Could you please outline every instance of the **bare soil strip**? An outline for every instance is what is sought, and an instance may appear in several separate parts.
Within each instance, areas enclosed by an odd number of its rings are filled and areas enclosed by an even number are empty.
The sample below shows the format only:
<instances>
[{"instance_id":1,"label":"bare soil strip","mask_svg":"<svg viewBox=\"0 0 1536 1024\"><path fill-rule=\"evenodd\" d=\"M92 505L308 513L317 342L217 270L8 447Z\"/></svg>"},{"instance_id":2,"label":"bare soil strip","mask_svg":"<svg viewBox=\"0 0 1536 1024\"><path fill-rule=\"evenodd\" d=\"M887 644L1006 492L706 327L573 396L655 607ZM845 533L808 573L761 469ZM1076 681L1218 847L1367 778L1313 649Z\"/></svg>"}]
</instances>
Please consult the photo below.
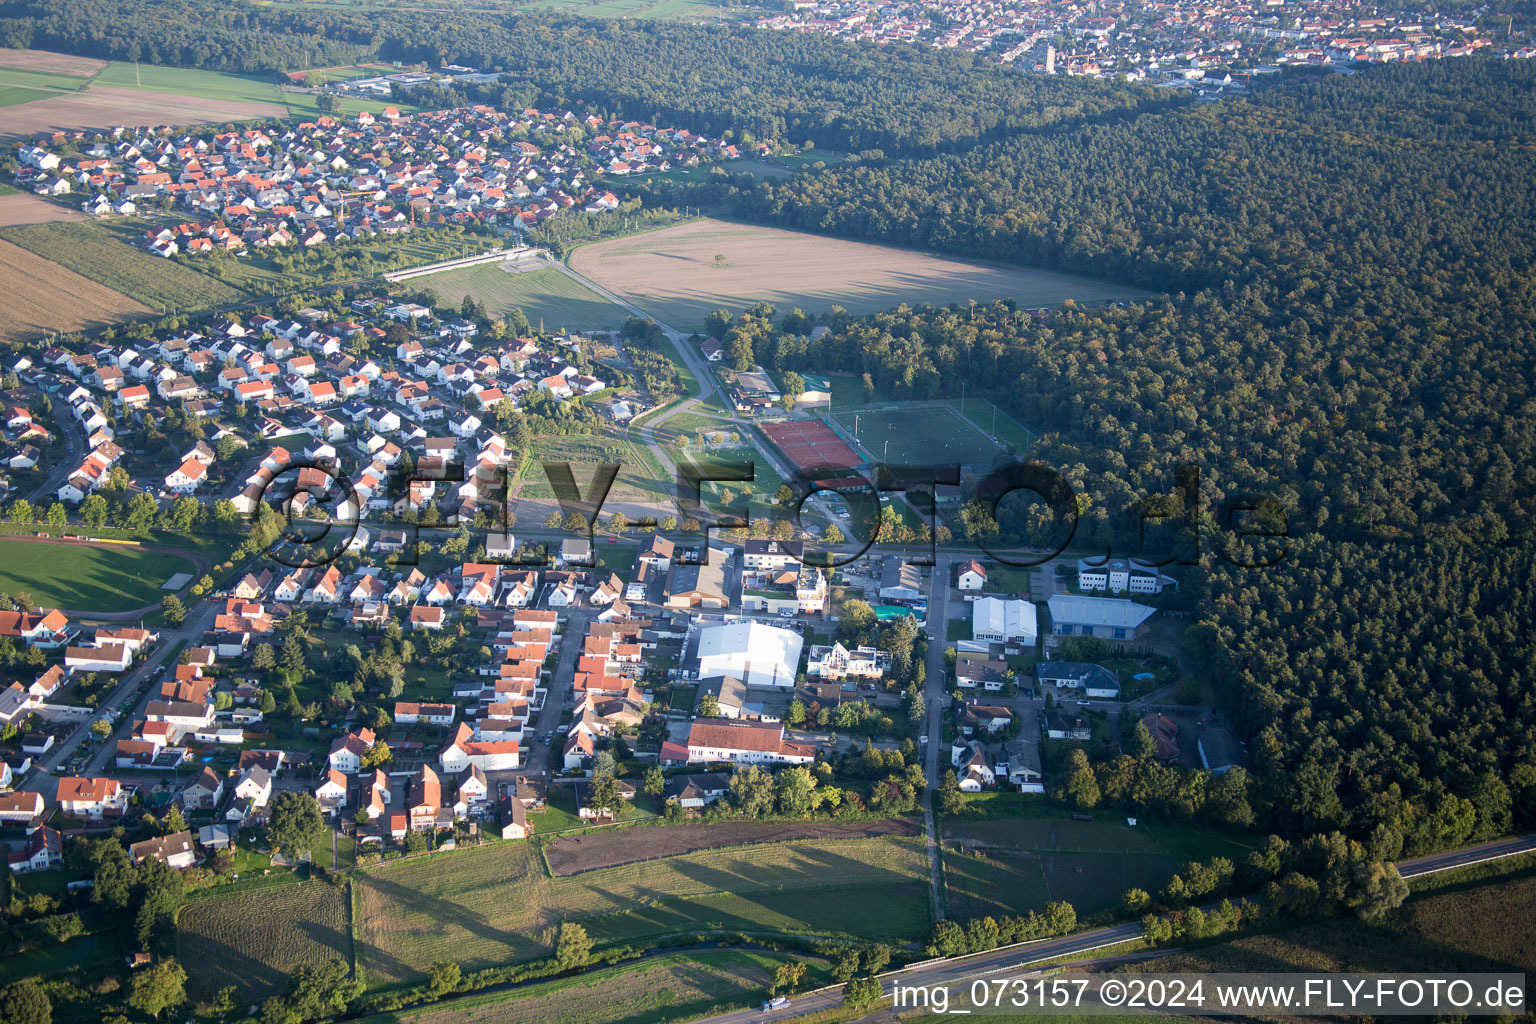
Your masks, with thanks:
<instances>
[{"instance_id":1,"label":"bare soil strip","mask_svg":"<svg viewBox=\"0 0 1536 1024\"><path fill-rule=\"evenodd\" d=\"M0 109L0 136L26 136L45 131L80 129L107 129L118 126L131 127L211 123L286 116L287 108L274 104L216 99L167 93L90 85L78 92Z\"/></svg>"},{"instance_id":2,"label":"bare soil strip","mask_svg":"<svg viewBox=\"0 0 1536 1024\"><path fill-rule=\"evenodd\" d=\"M82 220L87 217L83 212L27 194L0 195L0 228L32 224Z\"/></svg>"},{"instance_id":3,"label":"bare soil strip","mask_svg":"<svg viewBox=\"0 0 1536 1024\"><path fill-rule=\"evenodd\" d=\"M106 67L106 61L39 50L0 49L0 67L29 71L36 71L90 77Z\"/></svg>"}]
</instances>

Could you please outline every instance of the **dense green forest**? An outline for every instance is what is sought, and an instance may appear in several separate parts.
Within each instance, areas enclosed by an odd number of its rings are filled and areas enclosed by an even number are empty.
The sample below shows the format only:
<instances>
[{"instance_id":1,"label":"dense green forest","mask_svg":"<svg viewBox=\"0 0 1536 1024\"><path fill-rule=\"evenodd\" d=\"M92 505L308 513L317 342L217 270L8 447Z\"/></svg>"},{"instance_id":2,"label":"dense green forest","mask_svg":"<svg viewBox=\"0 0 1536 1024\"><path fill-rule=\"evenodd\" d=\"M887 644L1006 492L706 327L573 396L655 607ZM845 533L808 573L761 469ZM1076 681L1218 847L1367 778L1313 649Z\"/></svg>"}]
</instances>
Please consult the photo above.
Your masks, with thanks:
<instances>
[{"instance_id":1,"label":"dense green forest","mask_svg":"<svg viewBox=\"0 0 1536 1024\"><path fill-rule=\"evenodd\" d=\"M815 36L658 22L587 21L538 15L295 8L213 0L11 0L0 4L0 42L92 56L248 72L294 70L346 62L368 55L438 67L450 62L507 73L510 86L471 91L481 101L516 96L516 100L680 126L709 134L893 153L953 149L1051 124L1113 116L1147 104L1174 103L1169 94L1079 80L1040 78L963 53L918 46L882 49Z\"/></svg>"},{"instance_id":2,"label":"dense green forest","mask_svg":"<svg viewBox=\"0 0 1536 1024\"><path fill-rule=\"evenodd\" d=\"M1042 434L1030 455L1064 472L1084 500L1079 542L1125 547L1124 509L1141 496L1170 490L1176 463L1200 466L1204 523L1233 495L1266 492L1283 507L1290 535L1287 557L1268 569L1240 569L1214 556L1220 541L1206 539L1206 570L1186 585L1199 614L1187 647L1249 737L1260 824L1287 832L1345 830L1390 857L1536 824L1536 591L1532 521L1536 504L1536 66L1524 61L1452 60L1321 78L1284 76L1245 99L1206 105L1181 104L1140 89L1034 77L921 47L882 51L788 33L507 16L357 15L166 0L85 0L80 4L0 3L0 39L110 57L135 45L172 62L223 66L238 35L244 68L290 66L306 47L355 47L403 60L454 61L512 72L516 98L859 152L858 159L763 182L742 174L696 184L626 184L651 206L705 205L752 221L1100 275L1149 287L1162 299L1034 315L1002 303L836 318L833 331L812 343L802 329L741 329L731 341L773 367L868 373L871 387L893 396L988 395ZM156 45L170 11L196 12ZM252 47L242 24L272 35L271 48ZM1042 526L1019 513L1007 526L1026 532Z\"/></svg>"},{"instance_id":3,"label":"dense green forest","mask_svg":"<svg viewBox=\"0 0 1536 1024\"><path fill-rule=\"evenodd\" d=\"M1382 857L1417 852L1536 824L1536 663L1533 549L1536 335L1536 69L1513 62L1452 61L1286 85L1246 99L981 147L962 155L827 169L782 183L713 184L711 198L749 219L1115 276L1168 292L1160 301L1034 316L1006 305L909 309L842 321L814 343L795 332L758 340L754 356L779 366L864 373L882 394L916 397L987 393L1044 432L1030 454L1065 473L1087 503L1076 541L1127 548L1122 511L1141 495L1171 491L1175 463L1200 466L1204 523L1228 496L1257 490L1280 499L1291 535L1287 557L1271 569L1238 569L1207 553L1208 577L1195 583L1205 615L1189 636L1192 662L1205 668L1251 738L1259 813L1274 828L1349 829Z\"/></svg>"}]
</instances>

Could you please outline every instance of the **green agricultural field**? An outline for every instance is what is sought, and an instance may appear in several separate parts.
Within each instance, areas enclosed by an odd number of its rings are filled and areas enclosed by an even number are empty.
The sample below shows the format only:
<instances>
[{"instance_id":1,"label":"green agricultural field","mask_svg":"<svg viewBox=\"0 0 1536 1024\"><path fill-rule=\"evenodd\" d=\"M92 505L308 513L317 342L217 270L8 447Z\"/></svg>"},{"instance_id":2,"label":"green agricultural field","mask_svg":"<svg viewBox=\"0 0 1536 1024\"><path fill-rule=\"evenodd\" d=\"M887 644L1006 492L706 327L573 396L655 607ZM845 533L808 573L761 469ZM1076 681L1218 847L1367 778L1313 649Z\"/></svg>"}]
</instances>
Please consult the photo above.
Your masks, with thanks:
<instances>
[{"instance_id":1,"label":"green agricultural field","mask_svg":"<svg viewBox=\"0 0 1536 1024\"><path fill-rule=\"evenodd\" d=\"M609 500L651 500L668 494L671 482L662 477L653 459L641 447L611 432L597 435L562 436L543 436L535 438L530 447L530 457L524 464L516 496L527 500L544 501L554 498L554 494L542 462L570 463L577 486L583 495L588 493L596 463L611 462L621 467L608 496Z\"/></svg>"},{"instance_id":2,"label":"green agricultural field","mask_svg":"<svg viewBox=\"0 0 1536 1024\"><path fill-rule=\"evenodd\" d=\"M1126 888L1139 887L1153 892L1164 884L1183 863L1222 855L1239 863L1254 845L1251 837L1183 826L1144 823L1129 827L1123 814L1097 811L1089 821L1078 821L1041 801L1015 797L1005 800L985 798L973 801L989 817L946 817L942 821L944 876L949 914L958 920L990 914L1015 914L1040 907L1047 900L1068 900L1085 916L1117 905Z\"/></svg>"},{"instance_id":3,"label":"green agricultural field","mask_svg":"<svg viewBox=\"0 0 1536 1024\"><path fill-rule=\"evenodd\" d=\"M93 84L105 87L136 89L242 102L285 103L285 96L270 76L233 74L207 70L171 67L116 61L111 63L93 79Z\"/></svg>"},{"instance_id":4,"label":"green agricultural field","mask_svg":"<svg viewBox=\"0 0 1536 1024\"><path fill-rule=\"evenodd\" d=\"M271 77L260 75L234 74L200 69L178 68L127 62L112 62L91 81L93 85L168 93L228 102L263 103L286 107L295 116L315 116L319 114L316 94L283 92ZM338 115L353 115L364 110L376 113L392 104L405 112L416 111L418 107L383 99L375 101L341 96Z\"/></svg>"},{"instance_id":5,"label":"green agricultural field","mask_svg":"<svg viewBox=\"0 0 1536 1024\"><path fill-rule=\"evenodd\" d=\"M796 955L728 950L706 950L595 971L517 989L456 1000L449 1006L364 1017L362 1024L565 1024L574 1020L587 1024L660 1024L697 1019L727 1007L740 1007L764 1000L775 968L787 959L809 964L802 990L825 984L830 975L823 960Z\"/></svg>"},{"instance_id":6,"label":"green agricultural field","mask_svg":"<svg viewBox=\"0 0 1536 1024\"><path fill-rule=\"evenodd\" d=\"M760 13L760 8L748 5L734 6L709 0L537 0L530 9L555 12L586 17L619 17L646 20L725 21L738 21Z\"/></svg>"},{"instance_id":7,"label":"green agricultural field","mask_svg":"<svg viewBox=\"0 0 1536 1024\"><path fill-rule=\"evenodd\" d=\"M672 933L708 929L773 931L857 936L894 941L917 939L930 925L926 894L927 863L921 842L909 838L794 842L712 850L557 878L548 878L537 851L528 843L501 844L390 864L362 872L353 879L359 895L355 927L359 965L372 983L414 981L432 960L448 956L470 969L549 955L562 920L580 921L599 944L655 942ZM645 829L635 831L634 842L643 849Z\"/></svg>"},{"instance_id":8,"label":"green agricultural field","mask_svg":"<svg viewBox=\"0 0 1536 1024\"><path fill-rule=\"evenodd\" d=\"M562 329L580 331L619 329L627 318L627 313L559 270L549 267L526 272L509 272L503 264L489 264L449 271L417 279L410 282L430 289L446 302L456 305L468 294L494 312L505 312L515 308L521 309L530 323L536 327L541 323L549 330Z\"/></svg>"},{"instance_id":9,"label":"green agricultural field","mask_svg":"<svg viewBox=\"0 0 1536 1024\"><path fill-rule=\"evenodd\" d=\"M179 312L237 303L247 297L241 292L206 275L125 244L130 235L147 227L148 222L133 218L107 222L86 221L30 225L3 230L1 237L161 312Z\"/></svg>"},{"instance_id":10,"label":"green agricultural field","mask_svg":"<svg viewBox=\"0 0 1536 1024\"><path fill-rule=\"evenodd\" d=\"M48 98L57 94L51 91L15 85L0 84L0 107L14 106Z\"/></svg>"},{"instance_id":11,"label":"green agricultural field","mask_svg":"<svg viewBox=\"0 0 1536 1024\"><path fill-rule=\"evenodd\" d=\"M18 86L48 91L76 91L85 85L89 79L84 77L60 73L0 67L0 85L9 86Z\"/></svg>"},{"instance_id":12,"label":"green agricultural field","mask_svg":"<svg viewBox=\"0 0 1536 1024\"><path fill-rule=\"evenodd\" d=\"M194 571L193 562L174 554L125 546L102 547L45 543L0 537L0 591L12 594L26 592L34 605L67 609L109 612L129 610L157 603L165 592L160 589L164 582L177 573Z\"/></svg>"},{"instance_id":13,"label":"green agricultural field","mask_svg":"<svg viewBox=\"0 0 1536 1024\"><path fill-rule=\"evenodd\" d=\"M291 971L302 964L317 964L338 955L348 957L351 951L347 907L347 890L320 881L255 890L225 897L196 900L183 907L178 916L177 956L189 974L189 991L210 994L228 985L235 985L243 998L255 1003L283 988Z\"/></svg>"}]
</instances>

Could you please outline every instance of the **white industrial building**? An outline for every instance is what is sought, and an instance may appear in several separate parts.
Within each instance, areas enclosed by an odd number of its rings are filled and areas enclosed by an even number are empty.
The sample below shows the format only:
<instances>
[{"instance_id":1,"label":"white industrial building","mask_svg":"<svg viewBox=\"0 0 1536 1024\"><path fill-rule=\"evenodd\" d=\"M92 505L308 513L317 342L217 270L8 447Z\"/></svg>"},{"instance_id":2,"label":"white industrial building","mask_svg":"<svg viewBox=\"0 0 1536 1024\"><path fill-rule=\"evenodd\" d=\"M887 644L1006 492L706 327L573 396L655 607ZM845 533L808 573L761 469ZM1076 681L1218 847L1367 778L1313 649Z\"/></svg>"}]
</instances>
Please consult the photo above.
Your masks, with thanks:
<instances>
[{"instance_id":1,"label":"white industrial building","mask_svg":"<svg viewBox=\"0 0 1536 1024\"><path fill-rule=\"evenodd\" d=\"M1011 643L1017 641L1026 645L1035 644L1037 637L1037 610L1032 602L1020 599L1005 599L993 597L984 597L973 602L973 640L977 642L996 642Z\"/></svg>"},{"instance_id":2,"label":"white industrial building","mask_svg":"<svg viewBox=\"0 0 1536 1024\"><path fill-rule=\"evenodd\" d=\"M739 621L701 629L698 642L699 680L725 676L735 677L750 687L779 687L788 689L794 686L803 644L802 636L792 631L751 621Z\"/></svg>"}]
</instances>

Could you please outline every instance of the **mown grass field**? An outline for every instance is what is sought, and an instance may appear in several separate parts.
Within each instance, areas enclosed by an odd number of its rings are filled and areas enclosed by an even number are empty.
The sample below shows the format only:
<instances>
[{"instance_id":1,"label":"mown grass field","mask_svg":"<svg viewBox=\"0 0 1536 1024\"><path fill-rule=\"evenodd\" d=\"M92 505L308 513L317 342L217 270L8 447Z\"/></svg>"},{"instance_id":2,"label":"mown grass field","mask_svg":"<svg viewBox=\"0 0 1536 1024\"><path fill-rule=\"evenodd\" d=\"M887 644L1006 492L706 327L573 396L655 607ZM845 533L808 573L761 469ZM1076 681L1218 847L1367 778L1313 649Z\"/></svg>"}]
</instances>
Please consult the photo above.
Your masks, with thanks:
<instances>
[{"instance_id":1,"label":"mown grass field","mask_svg":"<svg viewBox=\"0 0 1536 1024\"><path fill-rule=\"evenodd\" d=\"M802 990L823 983L828 973L824 961L791 955L730 950L707 950L602 970L522 988L513 993L493 993L454 1001L448 1006L365 1017L363 1024L567 1024L576 1020L586 1024L666 1024L697 1019L730 1008L751 1004L764 999L776 965L790 959L809 964Z\"/></svg>"},{"instance_id":2,"label":"mown grass field","mask_svg":"<svg viewBox=\"0 0 1536 1024\"><path fill-rule=\"evenodd\" d=\"M534 328L541 323L549 330L562 329L580 331L619 329L627 318L626 312L559 270L549 267L525 272L509 272L497 263L449 271L417 279L412 282L435 292L442 299L456 307L468 294L492 311L504 313L514 308L520 308Z\"/></svg>"},{"instance_id":3,"label":"mown grass field","mask_svg":"<svg viewBox=\"0 0 1536 1024\"><path fill-rule=\"evenodd\" d=\"M30 225L7 229L0 234L3 238L127 296L159 312L188 311L243 301L245 294L206 275L178 265L126 244L124 234L142 226L138 220L127 219L110 222L73 222Z\"/></svg>"},{"instance_id":4,"label":"mown grass field","mask_svg":"<svg viewBox=\"0 0 1536 1024\"><path fill-rule=\"evenodd\" d=\"M782 310L798 307L813 315L839 306L856 315L874 312L900 304L947 303L1011 298L1025 306L1057 305L1069 298L1084 302L1135 298L1144 293L1109 282L1031 269L959 260L900 249L769 228L704 219L579 247L570 258L572 268L681 331L699 327L708 313L720 307L736 312L763 300Z\"/></svg>"},{"instance_id":5,"label":"mown grass field","mask_svg":"<svg viewBox=\"0 0 1536 1024\"><path fill-rule=\"evenodd\" d=\"M256 1003L284 987L290 971L303 964L319 964L335 956L349 956L351 944L347 923L347 890L320 881L250 891L230 896L195 901L183 907L178 917L177 954L189 975L189 991L210 993L233 984L244 998Z\"/></svg>"},{"instance_id":6,"label":"mown grass field","mask_svg":"<svg viewBox=\"0 0 1536 1024\"><path fill-rule=\"evenodd\" d=\"M901 408L839 415L836 422L851 435L857 425L857 440L878 460L894 464L949 463L963 464L989 463L1000 450L990 439L947 404L919 404Z\"/></svg>"},{"instance_id":7,"label":"mown grass field","mask_svg":"<svg viewBox=\"0 0 1536 1024\"><path fill-rule=\"evenodd\" d=\"M927 862L920 842L909 839L798 842L707 851L558 878L548 878L537 851L528 843L499 844L433 858L420 858L369 869L353 878L359 895L355 930L359 963L371 984L416 980L432 960L448 955L469 969L549 955L562 920L580 921L598 945L651 942L673 933L710 929L850 935L892 941L918 938L929 925L926 885Z\"/></svg>"},{"instance_id":8,"label":"mown grass field","mask_svg":"<svg viewBox=\"0 0 1536 1024\"><path fill-rule=\"evenodd\" d=\"M1010 799L975 800L976 805L991 812L988 817L945 817L942 822L944 877L948 913L957 920L987 915L1023 913L1051 900L1068 900L1084 915L1118 905L1125 890L1136 886L1154 892L1184 863L1222 855L1239 863L1254 844L1249 836L1168 824L1126 824L1125 816L1103 811L1081 822L1042 802L1004 794Z\"/></svg>"},{"instance_id":9,"label":"mown grass field","mask_svg":"<svg viewBox=\"0 0 1536 1024\"><path fill-rule=\"evenodd\" d=\"M109 547L46 543L0 537L0 591L12 594L25 592L36 606L109 612L129 610L158 602L165 592L160 589L163 583L178 572L193 572L192 561L167 552L149 551L129 546Z\"/></svg>"}]
</instances>

